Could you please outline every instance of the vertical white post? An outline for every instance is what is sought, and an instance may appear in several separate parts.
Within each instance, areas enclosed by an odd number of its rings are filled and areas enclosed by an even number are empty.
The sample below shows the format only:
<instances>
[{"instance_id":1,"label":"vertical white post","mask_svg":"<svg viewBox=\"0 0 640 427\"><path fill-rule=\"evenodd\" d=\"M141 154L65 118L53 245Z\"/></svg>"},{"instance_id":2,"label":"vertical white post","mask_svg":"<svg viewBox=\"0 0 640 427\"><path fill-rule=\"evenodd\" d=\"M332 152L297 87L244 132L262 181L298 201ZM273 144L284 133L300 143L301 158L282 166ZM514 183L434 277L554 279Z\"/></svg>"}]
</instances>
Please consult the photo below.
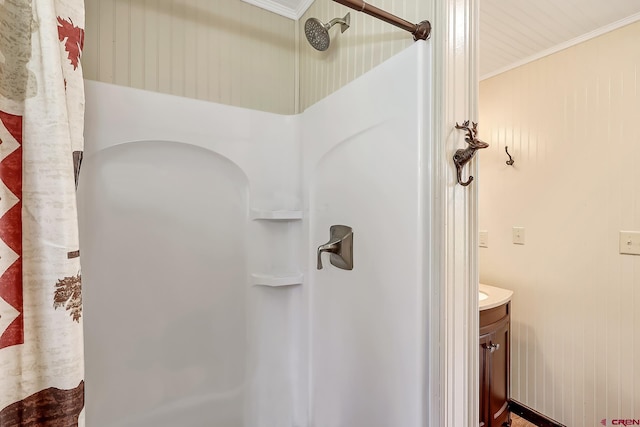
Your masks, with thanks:
<instances>
[{"instance_id":1,"label":"vertical white post","mask_svg":"<svg viewBox=\"0 0 640 427\"><path fill-rule=\"evenodd\" d=\"M456 150L465 146L463 131L455 130L455 124L466 120L477 121L478 84L477 59L478 25L479 13L477 0L435 0L433 7L434 78L433 85L435 96L433 118L435 168L434 191L434 246L442 250L440 258L435 260L433 282L436 288L431 291L432 320L436 314L440 321L430 333L439 335L439 351L430 350L428 394L430 398L427 419L428 427L469 427L478 425L478 273L477 264L477 168L474 161L465 167L464 177L471 173L476 179L468 188L457 184L452 157Z\"/></svg>"}]
</instances>

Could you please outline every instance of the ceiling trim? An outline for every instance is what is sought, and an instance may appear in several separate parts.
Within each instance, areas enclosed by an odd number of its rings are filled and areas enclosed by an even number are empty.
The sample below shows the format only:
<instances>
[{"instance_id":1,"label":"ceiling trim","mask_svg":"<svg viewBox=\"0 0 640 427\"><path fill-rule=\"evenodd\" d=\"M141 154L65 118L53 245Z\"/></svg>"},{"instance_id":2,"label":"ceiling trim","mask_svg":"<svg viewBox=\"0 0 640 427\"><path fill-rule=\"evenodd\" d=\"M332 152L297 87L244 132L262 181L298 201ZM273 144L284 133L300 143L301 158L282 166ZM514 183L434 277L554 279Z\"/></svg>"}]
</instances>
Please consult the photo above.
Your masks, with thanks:
<instances>
[{"instance_id":1,"label":"ceiling trim","mask_svg":"<svg viewBox=\"0 0 640 427\"><path fill-rule=\"evenodd\" d=\"M640 13L637 13L597 29L542 51L494 71L481 76L479 80L485 80L513 69L550 55L584 42L612 31L633 23L640 20Z\"/></svg>"},{"instance_id":2,"label":"ceiling trim","mask_svg":"<svg viewBox=\"0 0 640 427\"><path fill-rule=\"evenodd\" d=\"M297 1L295 7L288 7L275 0L241 0L245 2L267 10L285 17L295 20L299 20L309 7L310 7L314 0L303 0Z\"/></svg>"}]
</instances>

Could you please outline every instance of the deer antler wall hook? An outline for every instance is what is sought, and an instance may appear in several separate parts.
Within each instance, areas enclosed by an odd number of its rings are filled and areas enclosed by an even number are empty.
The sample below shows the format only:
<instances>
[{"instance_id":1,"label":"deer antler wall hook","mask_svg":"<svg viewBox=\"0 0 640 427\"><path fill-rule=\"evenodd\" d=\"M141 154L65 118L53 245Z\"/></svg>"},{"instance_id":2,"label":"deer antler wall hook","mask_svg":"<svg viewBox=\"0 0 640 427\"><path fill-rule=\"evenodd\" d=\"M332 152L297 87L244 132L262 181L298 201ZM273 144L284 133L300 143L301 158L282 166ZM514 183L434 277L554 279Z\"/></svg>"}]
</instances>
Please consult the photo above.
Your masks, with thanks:
<instances>
[{"instance_id":1,"label":"deer antler wall hook","mask_svg":"<svg viewBox=\"0 0 640 427\"><path fill-rule=\"evenodd\" d=\"M460 185L467 186L473 181L474 177L470 175L466 182L462 182L462 169L474 156L477 150L489 147L489 144L477 139L477 123L472 123L471 129L469 126L469 119L461 125L456 124L456 129L465 130L467 135L465 140L468 144L467 148L457 150L454 155L453 159L457 172L457 180Z\"/></svg>"}]
</instances>

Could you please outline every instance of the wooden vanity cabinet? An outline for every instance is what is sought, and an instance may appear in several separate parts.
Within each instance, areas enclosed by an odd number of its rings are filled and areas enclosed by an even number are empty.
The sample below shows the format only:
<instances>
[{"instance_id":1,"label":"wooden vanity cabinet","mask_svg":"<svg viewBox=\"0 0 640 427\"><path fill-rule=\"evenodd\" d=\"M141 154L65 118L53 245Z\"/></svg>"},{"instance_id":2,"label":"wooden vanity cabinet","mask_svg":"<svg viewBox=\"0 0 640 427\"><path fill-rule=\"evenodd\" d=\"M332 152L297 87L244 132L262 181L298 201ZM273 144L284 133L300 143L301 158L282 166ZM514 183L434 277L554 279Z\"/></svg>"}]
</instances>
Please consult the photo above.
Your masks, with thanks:
<instances>
[{"instance_id":1,"label":"wooden vanity cabinet","mask_svg":"<svg viewBox=\"0 0 640 427\"><path fill-rule=\"evenodd\" d=\"M510 376L510 302L497 307L480 311L479 365L480 371L480 418L479 427L505 427L511 425L510 414L508 407Z\"/></svg>"}]
</instances>

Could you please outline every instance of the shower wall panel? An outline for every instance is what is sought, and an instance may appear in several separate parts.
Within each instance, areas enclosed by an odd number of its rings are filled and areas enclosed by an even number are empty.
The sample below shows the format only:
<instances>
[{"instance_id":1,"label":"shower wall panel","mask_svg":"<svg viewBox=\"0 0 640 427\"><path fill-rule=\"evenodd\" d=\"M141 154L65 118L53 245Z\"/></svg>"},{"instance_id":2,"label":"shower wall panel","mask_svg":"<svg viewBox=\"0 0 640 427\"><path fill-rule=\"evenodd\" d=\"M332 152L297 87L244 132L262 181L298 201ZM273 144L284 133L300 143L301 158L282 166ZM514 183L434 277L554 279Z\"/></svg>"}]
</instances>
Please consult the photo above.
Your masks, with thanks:
<instances>
[{"instance_id":1,"label":"shower wall panel","mask_svg":"<svg viewBox=\"0 0 640 427\"><path fill-rule=\"evenodd\" d=\"M428 284L427 264L431 253L429 234L430 212L426 207L430 199L426 127L430 109L429 66L429 44L420 41L305 111L303 118L303 165L306 224L310 246L315 247L328 241L330 226L336 224L351 226L354 232L353 271L341 270L330 264L326 254L324 270L316 270L315 253L309 252L308 263L309 273L308 284L310 311L310 406L312 425L326 427L353 426L382 427L394 426L413 427L423 426L424 384L426 318L425 289Z\"/></svg>"},{"instance_id":2,"label":"shower wall panel","mask_svg":"<svg viewBox=\"0 0 640 427\"><path fill-rule=\"evenodd\" d=\"M291 292L249 286L249 271L272 277L281 271L296 270L290 255L301 226L270 227L268 221L249 221L250 212L296 212L300 205L298 152L292 118L87 81L86 152L79 187L86 335L87 423L93 426L187 426L240 427L252 422L259 413L276 426L291 418L290 325ZM283 394L274 403L270 393L274 387ZM259 405L270 400L273 404L267 408Z\"/></svg>"}]
</instances>

